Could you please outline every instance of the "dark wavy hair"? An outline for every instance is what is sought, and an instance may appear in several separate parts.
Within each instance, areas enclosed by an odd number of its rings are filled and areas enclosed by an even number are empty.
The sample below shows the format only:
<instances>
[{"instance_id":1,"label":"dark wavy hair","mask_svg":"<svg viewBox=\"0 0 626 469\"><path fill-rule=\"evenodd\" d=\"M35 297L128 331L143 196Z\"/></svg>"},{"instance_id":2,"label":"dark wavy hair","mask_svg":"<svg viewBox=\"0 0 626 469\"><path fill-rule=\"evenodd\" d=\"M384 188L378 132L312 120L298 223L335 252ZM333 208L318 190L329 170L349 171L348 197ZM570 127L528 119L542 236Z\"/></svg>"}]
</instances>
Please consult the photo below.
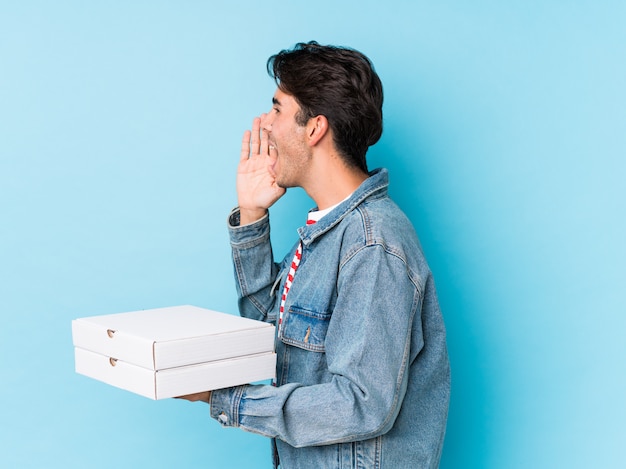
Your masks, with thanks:
<instances>
[{"instance_id":1,"label":"dark wavy hair","mask_svg":"<svg viewBox=\"0 0 626 469\"><path fill-rule=\"evenodd\" d=\"M301 109L295 119L299 125L305 125L310 118L320 115L325 116L333 133L335 145L348 166L356 167L367 173L366 153L368 148L381 138L383 127L382 113L383 95L382 84L370 60L362 53L350 48L321 45L314 41L306 43L298 43L292 50L284 50L270 57L267 63L267 71L275 81L280 90L294 97Z\"/></svg>"}]
</instances>

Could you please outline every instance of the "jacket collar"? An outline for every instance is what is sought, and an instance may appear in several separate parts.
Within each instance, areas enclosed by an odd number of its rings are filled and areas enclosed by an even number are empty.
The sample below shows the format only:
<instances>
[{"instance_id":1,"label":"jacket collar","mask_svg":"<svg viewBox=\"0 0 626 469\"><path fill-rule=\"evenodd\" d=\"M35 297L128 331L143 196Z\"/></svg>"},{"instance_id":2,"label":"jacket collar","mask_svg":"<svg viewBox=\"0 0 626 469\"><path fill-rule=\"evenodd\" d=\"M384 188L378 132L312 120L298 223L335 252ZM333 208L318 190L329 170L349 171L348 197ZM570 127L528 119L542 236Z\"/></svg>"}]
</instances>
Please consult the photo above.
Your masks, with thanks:
<instances>
[{"instance_id":1,"label":"jacket collar","mask_svg":"<svg viewBox=\"0 0 626 469\"><path fill-rule=\"evenodd\" d=\"M368 177L349 198L341 203L319 221L315 224L303 226L297 230L303 244L307 245L339 223L348 214L367 199L374 196L380 197L387 195L388 181L388 171L384 168L379 168L370 172Z\"/></svg>"}]
</instances>

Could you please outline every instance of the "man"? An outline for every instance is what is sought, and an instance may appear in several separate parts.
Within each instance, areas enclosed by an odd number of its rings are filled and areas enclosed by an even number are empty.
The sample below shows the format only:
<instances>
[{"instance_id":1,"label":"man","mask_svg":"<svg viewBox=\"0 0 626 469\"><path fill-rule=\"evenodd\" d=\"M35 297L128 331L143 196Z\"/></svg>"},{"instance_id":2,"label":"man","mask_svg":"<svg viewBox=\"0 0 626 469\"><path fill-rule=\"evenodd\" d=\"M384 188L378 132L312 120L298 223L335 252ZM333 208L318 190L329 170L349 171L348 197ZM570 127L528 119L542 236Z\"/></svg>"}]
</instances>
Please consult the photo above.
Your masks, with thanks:
<instances>
[{"instance_id":1,"label":"man","mask_svg":"<svg viewBox=\"0 0 626 469\"><path fill-rule=\"evenodd\" d=\"M356 51L309 42L273 56L268 60L268 71L278 84L271 111L253 120L252 130L244 134L237 176L238 207L229 216L229 228L241 315L277 324L277 373L274 385L248 385L186 397L211 403L211 415L225 426L239 427L274 439L276 463L285 468L435 468L439 464L447 417L450 377L444 327L437 300L434 283L411 223L387 195L387 170L381 169L368 173L365 156L368 147L377 142L382 132L382 85L368 58ZM300 240L280 265L274 262L271 245L268 209L291 187L302 187L316 204L306 225L298 230Z\"/></svg>"}]
</instances>

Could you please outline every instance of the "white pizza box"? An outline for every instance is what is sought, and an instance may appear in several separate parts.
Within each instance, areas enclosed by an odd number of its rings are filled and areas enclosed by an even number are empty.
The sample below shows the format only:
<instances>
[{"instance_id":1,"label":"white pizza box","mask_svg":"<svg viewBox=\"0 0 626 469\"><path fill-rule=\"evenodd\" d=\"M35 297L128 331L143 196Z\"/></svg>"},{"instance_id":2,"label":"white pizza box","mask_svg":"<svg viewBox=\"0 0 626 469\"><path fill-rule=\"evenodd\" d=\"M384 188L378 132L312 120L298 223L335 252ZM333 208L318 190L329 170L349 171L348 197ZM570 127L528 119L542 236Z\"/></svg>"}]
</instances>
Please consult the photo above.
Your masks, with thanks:
<instances>
[{"instance_id":1,"label":"white pizza box","mask_svg":"<svg viewBox=\"0 0 626 469\"><path fill-rule=\"evenodd\" d=\"M73 346L153 371L274 351L274 340L275 328L272 324L188 305L80 318L72 321Z\"/></svg>"},{"instance_id":2,"label":"white pizza box","mask_svg":"<svg viewBox=\"0 0 626 469\"><path fill-rule=\"evenodd\" d=\"M115 359L76 346L75 351L75 362L76 372L111 385L155 400L182 396L195 393L230 387L273 378L275 375L276 353L268 352L160 370L153 370Z\"/></svg>"}]
</instances>

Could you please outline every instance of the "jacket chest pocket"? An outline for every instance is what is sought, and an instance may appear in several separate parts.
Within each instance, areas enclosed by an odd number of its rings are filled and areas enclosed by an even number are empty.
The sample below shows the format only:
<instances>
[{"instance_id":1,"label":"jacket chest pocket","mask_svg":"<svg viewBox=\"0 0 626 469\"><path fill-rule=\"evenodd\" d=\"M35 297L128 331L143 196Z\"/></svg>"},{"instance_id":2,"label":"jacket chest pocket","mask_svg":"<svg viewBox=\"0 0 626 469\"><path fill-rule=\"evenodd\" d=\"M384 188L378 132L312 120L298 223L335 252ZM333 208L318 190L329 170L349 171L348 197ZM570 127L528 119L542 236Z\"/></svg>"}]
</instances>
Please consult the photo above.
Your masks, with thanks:
<instances>
[{"instance_id":1,"label":"jacket chest pocket","mask_svg":"<svg viewBox=\"0 0 626 469\"><path fill-rule=\"evenodd\" d=\"M331 314L326 312L317 312L304 309L294 305L289 309L288 314L284 317L281 329L281 339L284 343L315 352L325 352L325 340L330 321Z\"/></svg>"}]
</instances>

